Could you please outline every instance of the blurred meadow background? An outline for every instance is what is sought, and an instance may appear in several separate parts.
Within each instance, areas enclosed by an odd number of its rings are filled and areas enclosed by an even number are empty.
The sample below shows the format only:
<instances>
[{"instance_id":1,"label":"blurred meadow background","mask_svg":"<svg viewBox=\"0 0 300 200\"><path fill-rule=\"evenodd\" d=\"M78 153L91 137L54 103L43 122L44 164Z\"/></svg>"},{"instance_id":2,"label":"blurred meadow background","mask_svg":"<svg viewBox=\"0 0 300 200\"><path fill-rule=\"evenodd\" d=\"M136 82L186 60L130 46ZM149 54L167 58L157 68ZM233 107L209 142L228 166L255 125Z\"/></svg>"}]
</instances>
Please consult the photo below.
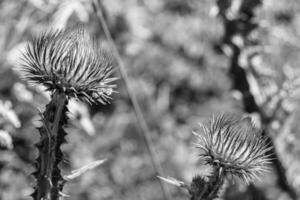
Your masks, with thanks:
<instances>
[{"instance_id":1,"label":"blurred meadow background","mask_svg":"<svg viewBox=\"0 0 300 200\"><path fill-rule=\"evenodd\" d=\"M132 90L137 99L149 129L155 155L163 170L163 174L158 174L152 164L130 99L121 75L117 69L115 75L121 78L117 82L117 94L114 94L110 105L91 106L73 101L69 105L71 125L67 127L67 144L63 146L66 158L62 167L66 174L95 160L107 158L106 162L99 167L66 184L64 191L73 200L164 200L157 175L170 176L188 183L194 176L207 170L197 158L197 150L192 148L195 138L191 132L198 129L198 122L204 122L213 115L224 113L249 113L257 123L272 140L278 160L271 166L271 171L267 173L254 185L247 186L236 180L230 180L225 188L224 199L237 200L281 200L300 199L300 132L299 120L300 48L300 1L294 0L277 1L272 0L127 0L100 0L99 5L115 44L123 60ZM92 36L104 46L111 48L95 13L90 0L0 0L0 200L19 200L28 199L35 181L30 175L34 170L32 166L37 153L34 144L40 139L35 127L39 125L39 112L49 101L49 95L38 86L31 87L21 80L15 70L19 63L19 57L28 40L48 29L67 29L82 23ZM184 190L171 185L166 185L173 199L189 199L188 193Z\"/></svg>"}]
</instances>

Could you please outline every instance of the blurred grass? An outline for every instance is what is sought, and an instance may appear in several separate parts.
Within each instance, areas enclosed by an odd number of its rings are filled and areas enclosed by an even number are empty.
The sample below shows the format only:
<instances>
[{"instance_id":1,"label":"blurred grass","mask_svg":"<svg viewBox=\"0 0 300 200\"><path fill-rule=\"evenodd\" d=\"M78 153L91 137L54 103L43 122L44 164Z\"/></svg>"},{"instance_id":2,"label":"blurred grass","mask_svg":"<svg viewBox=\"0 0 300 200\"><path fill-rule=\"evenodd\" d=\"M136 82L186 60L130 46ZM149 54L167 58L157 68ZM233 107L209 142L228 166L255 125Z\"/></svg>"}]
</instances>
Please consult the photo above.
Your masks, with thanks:
<instances>
[{"instance_id":1,"label":"blurred grass","mask_svg":"<svg viewBox=\"0 0 300 200\"><path fill-rule=\"evenodd\" d=\"M226 112L243 112L239 94L231 90L231 81L228 76L228 58L218 53L215 48L223 33L221 21L211 15L214 1L147 0L140 1L134 0L104 0L105 15L114 39L125 63L136 95L152 132L152 136L158 156L167 175L188 181L202 169L195 152L191 147L192 136L191 131L197 127L197 123L214 114ZM21 128L10 128L9 132L12 136L14 143L14 150L0 150L0 199L10 200L23 199L31 192L30 186L34 182L28 175L32 169L31 164L36 153L32 145L39 139L32 123L36 124L38 112L35 107L42 108L47 101L47 96L39 88L23 87L19 91L15 84L24 84L13 71L18 59L19 51L24 46L24 42L46 28L53 27L66 28L78 23L84 23L91 33L103 43L106 44L103 32L98 25L88 0L70 1L51 0L47 1L37 0L20 1L14 0L2 0L0 6L0 99L11 101L14 109L22 124ZM131 106L124 87L119 80L118 91L111 105L105 107L101 106L88 107L90 114L84 114L81 107L73 119L74 125L68 128L68 144L64 147L67 157L64 167L66 172L98 159L108 158L108 162L99 168L84 175L75 181L66 185L66 193L71 195L71 199L85 200L106 199L122 199L135 200L162 199L157 178L152 168L144 144L138 133L139 129ZM263 7L258 10L258 19L262 25L257 33L263 44L270 49L263 54L263 62L266 68L276 71L275 81L282 81L283 65L289 65L297 69L300 63L299 54L300 17L299 12L300 4L297 0L277 1L265 0ZM300 181L299 170L299 129L296 117L291 126L291 130L277 143L283 147L281 152L284 165L288 168L289 181L299 190ZM286 195L276 188L274 183L275 175L270 172L256 190L235 184L228 192L228 199L259 199L257 189L271 199L287 199ZM95 128L95 134L87 134L80 124L85 123L82 118L90 120ZM187 194L179 189L169 187L175 199L187 199Z\"/></svg>"}]
</instances>

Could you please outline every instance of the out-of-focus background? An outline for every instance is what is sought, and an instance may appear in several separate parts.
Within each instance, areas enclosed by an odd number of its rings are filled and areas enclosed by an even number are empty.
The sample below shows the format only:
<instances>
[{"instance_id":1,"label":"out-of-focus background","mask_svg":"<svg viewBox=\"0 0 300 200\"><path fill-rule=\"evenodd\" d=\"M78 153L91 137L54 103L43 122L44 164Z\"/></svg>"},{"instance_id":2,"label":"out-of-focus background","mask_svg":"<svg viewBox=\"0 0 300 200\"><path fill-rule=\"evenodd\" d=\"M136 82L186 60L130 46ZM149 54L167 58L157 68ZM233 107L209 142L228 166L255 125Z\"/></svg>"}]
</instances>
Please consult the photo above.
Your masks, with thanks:
<instances>
[{"instance_id":1,"label":"out-of-focus background","mask_svg":"<svg viewBox=\"0 0 300 200\"><path fill-rule=\"evenodd\" d=\"M238 59L240 69L245 71L251 94L259 108L252 115L273 140L283 174L279 175L272 164L270 172L261 177L261 181L249 186L237 180L231 180L225 189L225 199L238 200L262 199L279 200L300 199L300 140L298 98L297 92L300 72L300 2L296 0L265 0L252 9L250 0L245 10L255 10L251 20L253 26L236 23L242 31L248 28L246 35L234 33L227 42L225 37L229 30L223 25L239 17L247 22L248 18L221 8L234 10L234 6L239 6L244 0L226 0L222 1L204 0L102 0L100 6L114 41L120 53L130 80L130 86L140 105L146 121L150 128L153 143L157 158L161 164L165 176L170 176L190 184L192 177L206 170L202 163L197 158L197 150L192 148L195 140L191 132L198 129L197 122L205 122L210 116L226 112L235 113L245 113L245 104L249 95L241 85L245 85L244 79L231 70L234 53L231 46L234 42L240 51ZM37 153L33 145L40 139L35 127L39 125L39 113L49 101L49 95L39 86L30 87L20 79L14 70L19 63L20 53L29 39L48 29L66 29L78 24L84 24L92 36L105 45L109 46L98 18L94 12L90 0L0 0L0 145L0 200L28 199L35 181L30 175L34 170L32 166ZM107 162L99 167L66 184L64 191L73 200L164 200L157 175L153 167L136 119L124 82L117 71L114 76L119 76L117 91L111 104L106 106L90 106L76 102L69 103L70 117L70 124L67 128L67 144L63 146L66 158L62 167L66 174L92 161L107 158ZM187 191L168 184L173 199L190 199ZM286 184L280 181L282 177L286 177Z\"/></svg>"}]
</instances>

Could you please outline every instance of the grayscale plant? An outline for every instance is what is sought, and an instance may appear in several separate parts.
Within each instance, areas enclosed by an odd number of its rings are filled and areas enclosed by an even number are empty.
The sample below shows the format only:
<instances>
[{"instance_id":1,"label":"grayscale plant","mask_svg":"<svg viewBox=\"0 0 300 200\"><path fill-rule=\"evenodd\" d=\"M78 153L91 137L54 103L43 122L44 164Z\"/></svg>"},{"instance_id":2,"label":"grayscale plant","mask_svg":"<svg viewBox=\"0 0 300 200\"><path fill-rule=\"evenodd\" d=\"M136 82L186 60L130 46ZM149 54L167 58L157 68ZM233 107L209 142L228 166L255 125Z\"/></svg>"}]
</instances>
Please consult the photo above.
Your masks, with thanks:
<instances>
[{"instance_id":1,"label":"grayscale plant","mask_svg":"<svg viewBox=\"0 0 300 200\"><path fill-rule=\"evenodd\" d=\"M110 77L113 71L114 61L109 53L105 51L96 44L84 30L83 28L78 28L65 31L49 31L34 39L27 46L22 59L24 61L21 70L23 77L30 83L45 85L46 89L53 92L58 91L62 92L69 98L73 97L77 99L91 103L100 103L105 104L109 102L110 97L114 90L115 85L111 83L117 79Z\"/></svg>"},{"instance_id":2,"label":"grayscale plant","mask_svg":"<svg viewBox=\"0 0 300 200\"><path fill-rule=\"evenodd\" d=\"M211 119L208 125L200 125L202 129L203 134L193 133L197 136L198 140L196 147L202 150L198 157L203 160L208 164L222 168L224 172L238 177L248 184L259 178L259 174L266 172L268 169L266 164L270 163L270 159L268 153L272 147L267 147L266 138L260 135L260 131L249 118L244 118L242 119L232 115L220 115Z\"/></svg>"},{"instance_id":3,"label":"grayscale plant","mask_svg":"<svg viewBox=\"0 0 300 200\"><path fill-rule=\"evenodd\" d=\"M190 185L184 183L173 178L166 178L158 177L171 184L187 189L191 196L191 200L212 200L218 198L225 180L229 176L235 176L239 178L247 184L251 183L258 179L260 174L268 171L268 165L271 160L269 153L272 147L270 147L266 142L266 138L261 135L259 130L253 123L249 117L243 118L233 115L224 114L213 118L205 125L200 125L202 129L202 133L193 132L196 136L198 140L194 145L200 150L199 157L205 164L211 166L212 172L207 176L202 176L198 175L194 177Z\"/></svg>"},{"instance_id":4,"label":"grayscale plant","mask_svg":"<svg viewBox=\"0 0 300 200\"><path fill-rule=\"evenodd\" d=\"M67 106L69 99L73 98L90 103L100 103L104 104L108 103L114 90L115 86L112 82L117 79L111 77L114 67L114 61L109 53L100 48L90 37L83 28L74 28L64 31L48 31L29 42L22 57L22 64L20 70L22 76L25 80L34 85L41 85L45 86L46 90L51 92L51 100L44 111L41 115L42 126L38 128L41 137L40 142L36 145L39 151L39 155L36 161L36 170L33 174L37 181L34 192L31 196L36 200L55 200L63 196L63 186L66 181L61 174L59 165L63 158L63 153L60 148L65 142L65 134L64 127L67 123Z\"/></svg>"}]
</instances>

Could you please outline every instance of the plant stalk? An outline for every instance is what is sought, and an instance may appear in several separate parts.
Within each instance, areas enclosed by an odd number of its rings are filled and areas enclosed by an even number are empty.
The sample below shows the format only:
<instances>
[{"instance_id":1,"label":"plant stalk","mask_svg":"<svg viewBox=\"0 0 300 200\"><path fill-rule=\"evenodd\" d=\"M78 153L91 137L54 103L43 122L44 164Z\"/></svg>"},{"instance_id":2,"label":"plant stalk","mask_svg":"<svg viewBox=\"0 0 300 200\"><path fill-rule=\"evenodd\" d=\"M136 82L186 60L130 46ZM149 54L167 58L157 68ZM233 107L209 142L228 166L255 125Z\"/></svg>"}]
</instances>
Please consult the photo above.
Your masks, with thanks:
<instances>
[{"instance_id":1,"label":"plant stalk","mask_svg":"<svg viewBox=\"0 0 300 200\"><path fill-rule=\"evenodd\" d=\"M191 196L190 200L213 200L219 197L220 190L224 183L224 181L226 174L223 168L218 166L213 166L213 171L211 175L207 177L208 181L202 177L198 177L194 178L190 187L189 191Z\"/></svg>"},{"instance_id":2,"label":"plant stalk","mask_svg":"<svg viewBox=\"0 0 300 200\"><path fill-rule=\"evenodd\" d=\"M38 129L41 137L40 141L36 146L39 152L39 156L36 160L36 170L33 174L37 181L34 193L30 196L32 196L34 200L55 200L59 199L61 193L63 188L64 180L61 175L61 171L59 167L59 164L62 159L63 154L60 148L65 141L65 137L66 133L62 127L67 123L66 111L67 113L67 99L65 94L57 90L52 96L50 103L46 107L46 109L42 115L42 126Z\"/></svg>"}]
</instances>

